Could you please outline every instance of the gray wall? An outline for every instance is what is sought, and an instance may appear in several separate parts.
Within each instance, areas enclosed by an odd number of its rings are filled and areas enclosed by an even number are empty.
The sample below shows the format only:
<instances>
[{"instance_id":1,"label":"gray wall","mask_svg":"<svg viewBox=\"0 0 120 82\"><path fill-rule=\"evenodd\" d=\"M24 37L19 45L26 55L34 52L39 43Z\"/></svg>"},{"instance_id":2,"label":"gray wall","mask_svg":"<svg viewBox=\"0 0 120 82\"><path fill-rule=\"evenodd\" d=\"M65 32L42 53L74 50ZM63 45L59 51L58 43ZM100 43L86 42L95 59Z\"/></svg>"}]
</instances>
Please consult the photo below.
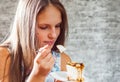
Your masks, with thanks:
<instances>
[{"instance_id":1,"label":"gray wall","mask_svg":"<svg viewBox=\"0 0 120 82\"><path fill-rule=\"evenodd\" d=\"M15 10L16 12L16 7L18 2L17 1L19 0L0 0L0 42L3 38L9 31L10 24L11 24L14 18Z\"/></svg>"},{"instance_id":2,"label":"gray wall","mask_svg":"<svg viewBox=\"0 0 120 82\"><path fill-rule=\"evenodd\" d=\"M66 42L66 49L67 47L66 53L71 57L73 61L79 62L83 62L85 65L84 75L85 77L85 82L120 82L120 7L120 0L61 0L65 7L67 11L69 23L69 36L67 41ZM15 0L0 0L0 39L1 41L4 35L8 32L10 24L13 19L14 14L15 12L17 1Z\"/></svg>"}]
</instances>

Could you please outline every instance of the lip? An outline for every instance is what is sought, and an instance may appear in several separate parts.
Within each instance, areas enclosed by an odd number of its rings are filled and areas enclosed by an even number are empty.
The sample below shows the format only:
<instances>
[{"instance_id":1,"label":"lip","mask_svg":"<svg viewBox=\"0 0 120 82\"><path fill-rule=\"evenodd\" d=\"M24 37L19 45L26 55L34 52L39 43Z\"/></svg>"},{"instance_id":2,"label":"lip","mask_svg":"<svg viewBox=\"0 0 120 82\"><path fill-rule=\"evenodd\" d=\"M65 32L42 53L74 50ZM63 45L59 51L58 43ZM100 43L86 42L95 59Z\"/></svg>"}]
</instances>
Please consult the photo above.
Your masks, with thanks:
<instances>
[{"instance_id":1,"label":"lip","mask_svg":"<svg viewBox=\"0 0 120 82\"><path fill-rule=\"evenodd\" d=\"M51 47L54 43L54 41L44 41L44 43L50 45Z\"/></svg>"}]
</instances>

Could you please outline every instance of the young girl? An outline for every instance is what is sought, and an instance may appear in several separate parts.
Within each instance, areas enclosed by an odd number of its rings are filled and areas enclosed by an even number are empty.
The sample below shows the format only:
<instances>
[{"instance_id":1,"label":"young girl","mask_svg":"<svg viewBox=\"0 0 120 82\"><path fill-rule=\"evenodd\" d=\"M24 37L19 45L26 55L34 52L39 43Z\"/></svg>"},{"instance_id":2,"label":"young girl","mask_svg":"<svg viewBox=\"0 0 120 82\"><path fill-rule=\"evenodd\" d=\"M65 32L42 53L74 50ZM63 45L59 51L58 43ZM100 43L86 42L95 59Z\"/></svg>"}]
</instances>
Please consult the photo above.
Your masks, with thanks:
<instances>
[{"instance_id":1,"label":"young girl","mask_svg":"<svg viewBox=\"0 0 120 82\"><path fill-rule=\"evenodd\" d=\"M64 45L65 38L67 34L68 30L68 24L66 12L63 6L60 2L59 0L20 0L18 6L13 24L12 23L12 28L9 35L5 41L0 45L0 81L3 82L49 82L53 82L56 80L55 79L51 77L49 73L55 71L67 70L65 68L66 63L71 60L70 59L66 54L60 54L56 46L57 45Z\"/></svg>"}]
</instances>

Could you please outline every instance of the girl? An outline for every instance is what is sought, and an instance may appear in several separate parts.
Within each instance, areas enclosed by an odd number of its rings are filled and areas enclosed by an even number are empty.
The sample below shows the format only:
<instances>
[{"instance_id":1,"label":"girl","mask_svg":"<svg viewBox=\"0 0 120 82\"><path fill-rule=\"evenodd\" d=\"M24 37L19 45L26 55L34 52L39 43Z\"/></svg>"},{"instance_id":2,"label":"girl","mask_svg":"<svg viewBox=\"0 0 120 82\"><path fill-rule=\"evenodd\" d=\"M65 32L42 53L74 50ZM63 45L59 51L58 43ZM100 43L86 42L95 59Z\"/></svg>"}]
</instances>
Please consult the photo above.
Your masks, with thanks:
<instances>
[{"instance_id":1,"label":"girl","mask_svg":"<svg viewBox=\"0 0 120 82\"><path fill-rule=\"evenodd\" d=\"M18 6L12 28L9 35L5 41L1 44L0 49L0 81L3 82L26 82L24 81L31 82L54 82L55 80L48 74L51 72L55 71L66 70L65 67L66 63L71 60L70 59L67 55L63 54L60 54L57 48L56 49L56 45L61 44L59 45L64 45L65 38L68 31L68 24L66 12L63 6L60 2L59 0L20 0Z\"/></svg>"}]
</instances>

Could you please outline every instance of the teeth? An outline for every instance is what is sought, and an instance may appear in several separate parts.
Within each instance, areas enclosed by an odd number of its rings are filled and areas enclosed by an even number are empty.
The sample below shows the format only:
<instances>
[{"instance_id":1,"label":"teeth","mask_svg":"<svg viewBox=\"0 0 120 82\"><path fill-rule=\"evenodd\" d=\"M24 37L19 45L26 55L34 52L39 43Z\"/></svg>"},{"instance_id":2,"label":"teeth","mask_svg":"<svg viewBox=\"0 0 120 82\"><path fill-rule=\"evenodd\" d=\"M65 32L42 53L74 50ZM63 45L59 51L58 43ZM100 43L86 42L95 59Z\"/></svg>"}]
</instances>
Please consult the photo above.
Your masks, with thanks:
<instances>
[{"instance_id":1,"label":"teeth","mask_svg":"<svg viewBox=\"0 0 120 82\"><path fill-rule=\"evenodd\" d=\"M60 53L64 52L66 49L65 47L61 45L60 45L55 46L59 49Z\"/></svg>"}]
</instances>

